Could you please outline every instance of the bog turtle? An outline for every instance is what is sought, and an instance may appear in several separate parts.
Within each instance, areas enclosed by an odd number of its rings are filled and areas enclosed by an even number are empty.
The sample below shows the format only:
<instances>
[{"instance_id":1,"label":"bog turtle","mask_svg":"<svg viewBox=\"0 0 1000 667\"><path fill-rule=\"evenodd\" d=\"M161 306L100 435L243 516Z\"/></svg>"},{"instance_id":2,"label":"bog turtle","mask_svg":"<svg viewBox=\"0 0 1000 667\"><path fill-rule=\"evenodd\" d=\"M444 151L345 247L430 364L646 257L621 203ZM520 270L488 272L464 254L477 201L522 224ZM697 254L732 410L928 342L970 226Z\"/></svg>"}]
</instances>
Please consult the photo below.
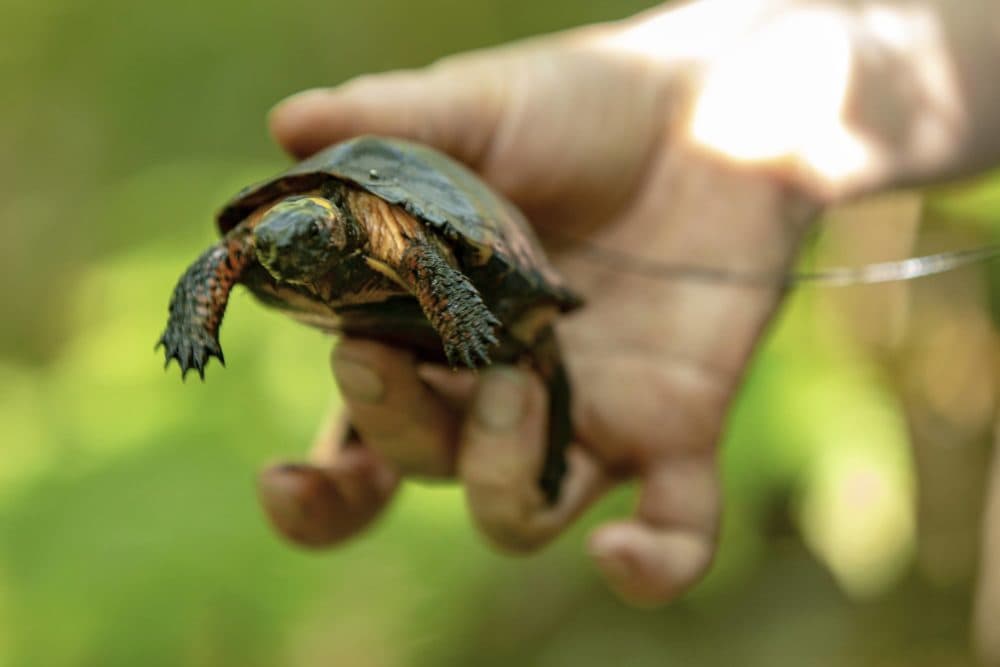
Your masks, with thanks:
<instances>
[{"instance_id":1,"label":"bog turtle","mask_svg":"<svg viewBox=\"0 0 1000 667\"><path fill-rule=\"evenodd\" d=\"M204 252L179 279L170 301L168 324L158 343L164 347L167 364L176 359L184 376L192 368L204 378L205 365L213 355L224 362L218 335L230 292L236 283L244 284L262 303L284 310L296 319L328 331L363 337L414 350L420 359L476 369L496 361L532 367L545 379L550 392L548 447L539 483L548 501L555 502L566 469L565 449L572 435L569 414L569 388L552 327L555 317L581 304L549 263L534 233L520 212L463 166L432 148L396 139L365 136L328 147L276 177L243 189L216 216L222 239Z\"/></svg>"}]
</instances>

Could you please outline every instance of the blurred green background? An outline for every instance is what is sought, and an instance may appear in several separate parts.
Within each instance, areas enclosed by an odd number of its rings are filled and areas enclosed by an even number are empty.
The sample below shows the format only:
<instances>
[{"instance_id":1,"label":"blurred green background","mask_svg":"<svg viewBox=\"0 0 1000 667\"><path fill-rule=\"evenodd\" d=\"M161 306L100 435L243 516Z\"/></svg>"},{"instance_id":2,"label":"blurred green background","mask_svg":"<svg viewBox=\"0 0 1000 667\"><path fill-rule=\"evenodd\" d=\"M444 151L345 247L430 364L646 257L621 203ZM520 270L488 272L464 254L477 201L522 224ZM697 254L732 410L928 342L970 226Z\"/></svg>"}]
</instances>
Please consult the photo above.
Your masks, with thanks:
<instances>
[{"instance_id":1,"label":"blurred green background","mask_svg":"<svg viewBox=\"0 0 1000 667\"><path fill-rule=\"evenodd\" d=\"M210 373L210 381L181 384L152 351L177 273L214 237L210 213L239 187L287 163L265 134L265 113L275 101L301 88L332 84L363 72L422 65L446 54L593 21L621 18L654 3L631 0L513 0L236 3L0 0L0 71L6 91L0 111L0 442L0 666L55 667L89 665L280 666L649 665L969 665L968 633L981 498L993 417L994 331L989 315L990 276L975 268L913 286L797 292L752 371L723 447L728 506L719 558L709 578L684 600L660 612L631 611L614 600L582 554L582 537L600 518L628 512L634 494L624 488L596 507L577 528L543 553L524 560L496 556L474 535L457 490L410 484L376 529L341 550L317 555L294 551L271 534L257 510L252 483L259 465L275 458L300 456L335 397L327 363L329 341L236 295L224 334L230 368ZM835 263L982 242L1000 214L1000 189L993 178L970 190L939 193L919 211L925 231L916 235L910 217L879 238L870 225L826 225L805 261ZM929 471L929 493L915 493L920 470Z\"/></svg>"}]
</instances>

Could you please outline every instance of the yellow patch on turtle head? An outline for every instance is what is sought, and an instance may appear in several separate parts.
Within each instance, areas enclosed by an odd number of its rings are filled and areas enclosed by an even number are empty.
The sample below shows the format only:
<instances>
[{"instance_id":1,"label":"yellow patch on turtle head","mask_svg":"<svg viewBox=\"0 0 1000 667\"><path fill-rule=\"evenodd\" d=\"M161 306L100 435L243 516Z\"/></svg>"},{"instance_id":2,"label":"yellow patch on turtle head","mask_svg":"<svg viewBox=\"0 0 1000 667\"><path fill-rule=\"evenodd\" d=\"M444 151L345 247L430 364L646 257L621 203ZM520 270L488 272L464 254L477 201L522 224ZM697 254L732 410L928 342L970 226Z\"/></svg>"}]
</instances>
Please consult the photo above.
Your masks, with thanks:
<instances>
[{"instance_id":1,"label":"yellow patch on turtle head","mask_svg":"<svg viewBox=\"0 0 1000 667\"><path fill-rule=\"evenodd\" d=\"M296 201L306 205L312 204L320 206L329 211L331 215L336 214L336 211L330 201L325 198L318 196L306 196Z\"/></svg>"}]
</instances>

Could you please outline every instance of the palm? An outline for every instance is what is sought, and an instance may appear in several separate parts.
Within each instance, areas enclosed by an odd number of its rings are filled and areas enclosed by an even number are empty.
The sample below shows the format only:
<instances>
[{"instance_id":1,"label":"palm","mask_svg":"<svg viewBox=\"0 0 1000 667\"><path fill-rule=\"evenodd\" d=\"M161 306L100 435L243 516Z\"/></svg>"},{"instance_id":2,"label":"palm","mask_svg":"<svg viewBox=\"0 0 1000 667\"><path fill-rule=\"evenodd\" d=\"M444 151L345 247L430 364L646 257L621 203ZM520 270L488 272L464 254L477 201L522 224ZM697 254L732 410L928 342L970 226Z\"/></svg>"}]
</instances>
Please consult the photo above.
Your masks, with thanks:
<instances>
[{"instance_id":1,"label":"palm","mask_svg":"<svg viewBox=\"0 0 1000 667\"><path fill-rule=\"evenodd\" d=\"M552 257L572 285L586 296L588 307L566 321L560 329L576 391L577 430L585 444L608 467L625 470L662 456L709 456L725 409L758 333L778 301L777 289L701 283L694 280L659 281L630 272L627 261L595 261L594 253L607 248L660 261L734 269L778 271L786 265L794 247L796 227L791 217L806 217L809 209L794 210L778 184L767 177L738 175L687 148L669 145L671 76L628 60L578 47L555 52L530 49L509 54L502 65L490 65L515 85L509 96L517 102L495 117L494 139L485 157L469 156L484 175L521 205L546 239L554 240ZM625 91L646 90L637 103ZM457 67L480 67L475 59Z\"/></svg>"},{"instance_id":2,"label":"palm","mask_svg":"<svg viewBox=\"0 0 1000 667\"><path fill-rule=\"evenodd\" d=\"M337 140L368 131L422 140L463 160L523 208L545 238L555 238L551 256L570 283L585 296L588 306L559 324L572 385L574 426L581 443L574 456L589 475L571 481L562 507L550 512L537 498L533 472L523 472L515 482L498 480L496 472L519 467L517 459L500 466L481 457L514 456L498 445L460 450L458 467L470 495L470 507L484 531L503 547L535 547L555 534L614 478L637 475L643 487L636 519L607 524L595 534L591 547L616 587L628 597L663 600L695 580L711 559L720 503L713 449L728 405L758 335L779 301L778 289L691 281L654 281L628 272L628 262L594 262L589 249L593 244L662 261L738 270L777 271L786 266L794 250L799 228L812 212L805 200L767 176L738 170L696 152L675 129L678 72L593 50L572 35L446 62L426 71L362 79L331 93L313 92L288 103L274 115L274 134L293 152L305 155ZM411 376L412 360L369 349L361 351L411 392L395 412L348 402L354 423L371 422L365 441L384 439L380 452L403 469L440 473L456 470L454 439L460 428ZM326 533L335 540L365 524L375 512L370 502ZM424 465L401 464L416 451L425 452ZM343 467L337 474L356 486L357 471ZM268 496L271 509L282 501ZM573 239L592 244L583 250Z\"/></svg>"}]
</instances>

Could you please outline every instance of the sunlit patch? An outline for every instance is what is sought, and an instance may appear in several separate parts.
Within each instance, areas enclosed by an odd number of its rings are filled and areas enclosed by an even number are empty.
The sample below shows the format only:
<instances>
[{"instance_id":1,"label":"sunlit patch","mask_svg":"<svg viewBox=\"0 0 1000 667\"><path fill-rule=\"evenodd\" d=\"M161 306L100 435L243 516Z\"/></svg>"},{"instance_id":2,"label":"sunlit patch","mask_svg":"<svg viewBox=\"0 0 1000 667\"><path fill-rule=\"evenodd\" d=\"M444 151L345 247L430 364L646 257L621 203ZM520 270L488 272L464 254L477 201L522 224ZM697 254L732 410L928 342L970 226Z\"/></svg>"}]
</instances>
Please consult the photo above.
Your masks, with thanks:
<instances>
[{"instance_id":1,"label":"sunlit patch","mask_svg":"<svg viewBox=\"0 0 1000 667\"><path fill-rule=\"evenodd\" d=\"M804 542L817 559L827 567L844 591L852 597L871 597L890 589L907 571L915 551L915 480L906 419L892 389L881 383L881 368L867 361L851 337L842 318L817 321L816 296L803 291L794 296L761 355L761 366L768 369L773 386L750 378L750 402L737 410L731 432L750 429L750 435L734 435L739 446L726 451L738 457L727 464L741 467L739 475L752 474L754 465L767 469L767 475L792 481L798 486L793 517ZM772 451L764 453L751 424L765 414L772 431L765 436Z\"/></svg>"},{"instance_id":2,"label":"sunlit patch","mask_svg":"<svg viewBox=\"0 0 1000 667\"><path fill-rule=\"evenodd\" d=\"M45 385L41 379L29 369L7 364L0 364L0 377L3 381L0 385L0 424L3 428L4 453L0 460L0 507L24 485L29 483L55 463L59 454L53 442L53 434L44 399Z\"/></svg>"},{"instance_id":3,"label":"sunlit patch","mask_svg":"<svg viewBox=\"0 0 1000 667\"><path fill-rule=\"evenodd\" d=\"M755 161L799 160L828 181L841 182L866 169L874 158L873 149L847 128L841 118L851 77L852 57L848 22L842 11L815 9L795 13L769 23L716 62L709 71L694 107L690 132L697 142L736 160Z\"/></svg>"},{"instance_id":4,"label":"sunlit patch","mask_svg":"<svg viewBox=\"0 0 1000 667\"><path fill-rule=\"evenodd\" d=\"M830 196L866 189L892 175L903 178L943 162L959 143L964 124L959 91L938 20L926 8L883 5L856 8L837 3L819 3L805 8L771 7L766 3L710 0L639 18L598 34L592 43L599 48L650 59L684 71L696 87L687 131L694 143L735 161L787 167L822 194ZM886 96L872 96L876 88Z\"/></svg>"},{"instance_id":5,"label":"sunlit patch","mask_svg":"<svg viewBox=\"0 0 1000 667\"><path fill-rule=\"evenodd\" d=\"M684 5L665 13L658 10L617 25L609 32L599 35L592 45L599 48L656 60L668 63L683 59L701 60L713 56L740 35L748 24L761 14L762 3L751 0L736 2L729 0L703 0Z\"/></svg>"},{"instance_id":6,"label":"sunlit patch","mask_svg":"<svg viewBox=\"0 0 1000 667\"><path fill-rule=\"evenodd\" d=\"M843 7L814 7L792 10L770 11L765 3L708 1L689 4L671 12L657 13L601 36L596 46L677 66L686 62L696 65L694 77L699 82L690 120L689 134L697 144L737 161L794 164L831 191L849 183L871 179L884 168L876 148L844 121L843 112L850 87L853 61L851 35L856 17ZM873 19L878 27L898 38L905 30L880 14Z\"/></svg>"},{"instance_id":7,"label":"sunlit patch","mask_svg":"<svg viewBox=\"0 0 1000 667\"><path fill-rule=\"evenodd\" d=\"M827 566L846 592L855 597L869 597L884 592L899 580L909 563L914 549L915 531L912 475L907 463L907 444L901 427L890 427L891 412L882 417L870 411L868 415L856 414L851 418L867 432L851 433L851 426L829 434L830 442L811 463L799 512L800 528L809 547Z\"/></svg>"}]
</instances>

